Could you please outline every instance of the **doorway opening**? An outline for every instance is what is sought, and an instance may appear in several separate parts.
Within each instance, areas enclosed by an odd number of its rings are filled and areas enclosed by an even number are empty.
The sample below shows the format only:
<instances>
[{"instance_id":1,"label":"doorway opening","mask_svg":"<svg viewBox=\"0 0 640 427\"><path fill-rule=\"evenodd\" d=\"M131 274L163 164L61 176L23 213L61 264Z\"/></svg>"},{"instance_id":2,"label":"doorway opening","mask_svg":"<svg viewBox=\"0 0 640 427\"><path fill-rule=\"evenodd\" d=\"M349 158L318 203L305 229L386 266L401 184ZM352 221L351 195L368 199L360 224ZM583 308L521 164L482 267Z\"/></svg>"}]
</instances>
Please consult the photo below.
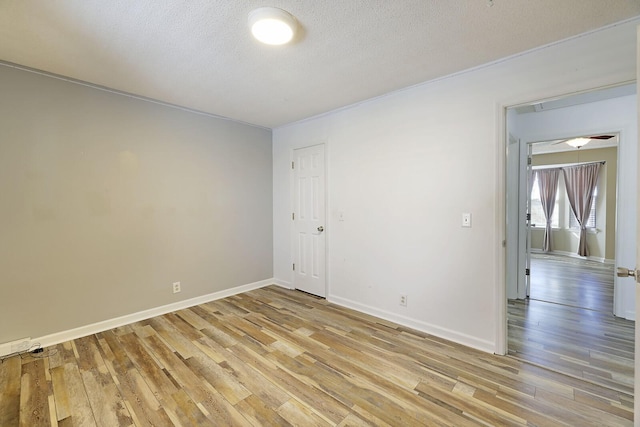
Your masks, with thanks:
<instances>
[{"instance_id":1,"label":"doorway opening","mask_svg":"<svg viewBox=\"0 0 640 427\"><path fill-rule=\"evenodd\" d=\"M616 265L625 265L619 255L629 252L635 255L635 241L624 237L631 215L635 221L636 210L619 195L624 193L626 183L620 180L634 165L624 159L625 152L637 144L635 84L507 110L508 151L507 158L507 247L518 248L507 253L507 352L510 356L566 374L588 380L633 396L635 309L633 291L618 286L614 273ZM542 245L546 222L535 219L536 195L531 199L533 184L532 169L571 166L592 162L605 162L600 174L594 211L595 219L587 234L592 251L589 257L575 254L579 234L562 185L558 186L552 230L552 251ZM581 136L613 135L605 144L595 140L578 149L567 146L566 140Z\"/></svg>"},{"instance_id":2,"label":"doorway opening","mask_svg":"<svg viewBox=\"0 0 640 427\"><path fill-rule=\"evenodd\" d=\"M530 181L527 186L529 190L527 201L530 218L527 222L526 251L528 279L526 295L533 300L598 311L610 314L614 313L615 224L616 216L618 134L612 133L580 139L584 145L572 146L576 138L531 143L531 160L527 177ZM581 224L574 212L569 194L569 186L565 179L565 173L577 173L596 166L594 186L589 209L584 211L585 242L586 246L580 255ZM548 180L553 177L553 186Z\"/></svg>"}]
</instances>

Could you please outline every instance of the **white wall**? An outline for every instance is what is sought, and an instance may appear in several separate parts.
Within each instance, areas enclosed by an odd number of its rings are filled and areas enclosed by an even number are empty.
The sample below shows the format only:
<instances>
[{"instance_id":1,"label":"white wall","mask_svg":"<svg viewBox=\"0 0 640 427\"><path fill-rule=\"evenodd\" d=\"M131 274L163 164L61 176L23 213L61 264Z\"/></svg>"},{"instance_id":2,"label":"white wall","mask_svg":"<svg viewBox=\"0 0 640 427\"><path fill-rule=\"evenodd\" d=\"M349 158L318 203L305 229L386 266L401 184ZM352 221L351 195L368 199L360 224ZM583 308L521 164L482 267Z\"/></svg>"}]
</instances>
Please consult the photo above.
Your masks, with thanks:
<instances>
[{"instance_id":1,"label":"white wall","mask_svg":"<svg viewBox=\"0 0 640 427\"><path fill-rule=\"evenodd\" d=\"M324 141L328 144L328 299L488 351L499 351L501 346L500 317L504 312L504 213L505 123L503 107L520 103L635 79L635 23L627 23L482 68L418 86L320 117L273 130L274 199L274 276L283 283L292 283L290 233L290 158L292 149ZM472 229L461 228L461 212L472 212ZM408 294L408 307L398 306L399 294ZM337 222L337 211L344 212L344 222Z\"/></svg>"},{"instance_id":2,"label":"white wall","mask_svg":"<svg viewBox=\"0 0 640 427\"><path fill-rule=\"evenodd\" d=\"M270 131L110 93L0 65L0 343L27 337L38 338L272 278L272 152ZM181 281L182 293L172 294L172 282Z\"/></svg>"},{"instance_id":3,"label":"white wall","mask_svg":"<svg viewBox=\"0 0 640 427\"><path fill-rule=\"evenodd\" d=\"M618 205L616 223L616 266L635 266L636 248L635 236L636 235L637 167L636 163L638 140L637 109L636 111L637 95L631 95L622 97L565 108L561 108L538 113L516 115L513 121L513 126L517 131L522 143L551 140L580 135L620 132L620 138L618 150ZM629 279L619 280L616 276L614 310L616 315L630 319L635 319L635 290L633 281Z\"/></svg>"}]
</instances>

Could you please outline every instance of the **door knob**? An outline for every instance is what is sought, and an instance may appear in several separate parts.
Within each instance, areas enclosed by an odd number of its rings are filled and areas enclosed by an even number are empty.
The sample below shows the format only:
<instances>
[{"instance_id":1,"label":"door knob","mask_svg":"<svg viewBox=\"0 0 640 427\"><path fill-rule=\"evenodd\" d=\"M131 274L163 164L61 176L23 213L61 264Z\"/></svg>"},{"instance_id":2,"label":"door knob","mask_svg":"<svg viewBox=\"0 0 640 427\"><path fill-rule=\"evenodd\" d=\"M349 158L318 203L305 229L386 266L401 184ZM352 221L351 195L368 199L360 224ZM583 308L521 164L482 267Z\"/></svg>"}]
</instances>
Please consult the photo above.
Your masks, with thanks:
<instances>
[{"instance_id":1,"label":"door knob","mask_svg":"<svg viewBox=\"0 0 640 427\"><path fill-rule=\"evenodd\" d=\"M617 276L620 277L637 277L637 270L633 269L629 269L624 267L618 267L616 271Z\"/></svg>"},{"instance_id":2,"label":"door knob","mask_svg":"<svg viewBox=\"0 0 640 427\"><path fill-rule=\"evenodd\" d=\"M317 226L317 231L319 232L323 232L324 230L323 226L319 226L318 228Z\"/></svg>"}]
</instances>

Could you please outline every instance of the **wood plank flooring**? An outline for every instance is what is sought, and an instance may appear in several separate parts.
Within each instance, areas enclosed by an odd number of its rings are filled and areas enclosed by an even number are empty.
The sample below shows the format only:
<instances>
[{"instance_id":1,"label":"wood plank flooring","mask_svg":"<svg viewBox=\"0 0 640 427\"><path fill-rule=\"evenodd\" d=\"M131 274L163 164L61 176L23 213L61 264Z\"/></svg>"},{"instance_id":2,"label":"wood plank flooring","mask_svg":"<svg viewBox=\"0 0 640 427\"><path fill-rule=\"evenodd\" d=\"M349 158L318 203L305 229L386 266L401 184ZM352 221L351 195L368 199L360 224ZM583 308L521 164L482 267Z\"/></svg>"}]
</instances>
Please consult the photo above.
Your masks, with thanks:
<instances>
[{"instance_id":1,"label":"wood plank flooring","mask_svg":"<svg viewBox=\"0 0 640 427\"><path fill-rule=\"evenodd\" d=\"M564 256L541 254L532 254L531 261L531 275L530 298L532 299L610 313L613 313L613 297L614 265Z\"/></svg>"},{"instance_id":2,"label":"wood plank flooring","mask_svg":"<svg viewBox=\"0 0 640 427\"><path fill-rule=\"evenodd\" d=\"M552 257L533 257L532 264L531 299L523 301L508 301L508 342L509 354L522 360L541 365L560 372L588 380L633 395L635 322L613 316L613 267L581 260Z\"/></svg>"},{"instance_id":3,"label":"wood plank flooring","mask_svg":"<svg viewBox=\"0 0 640 427\"><path fill-rule=\"evenodd\" d=\"M289 426L474 426L478 425L595 426L632 426L633 404L632 396L509 358L491 355L334 305L304 293L271 286L64 343L45 350L45 358L13 357L0 364L0 426Z\"/></svg>"}]
</instances>

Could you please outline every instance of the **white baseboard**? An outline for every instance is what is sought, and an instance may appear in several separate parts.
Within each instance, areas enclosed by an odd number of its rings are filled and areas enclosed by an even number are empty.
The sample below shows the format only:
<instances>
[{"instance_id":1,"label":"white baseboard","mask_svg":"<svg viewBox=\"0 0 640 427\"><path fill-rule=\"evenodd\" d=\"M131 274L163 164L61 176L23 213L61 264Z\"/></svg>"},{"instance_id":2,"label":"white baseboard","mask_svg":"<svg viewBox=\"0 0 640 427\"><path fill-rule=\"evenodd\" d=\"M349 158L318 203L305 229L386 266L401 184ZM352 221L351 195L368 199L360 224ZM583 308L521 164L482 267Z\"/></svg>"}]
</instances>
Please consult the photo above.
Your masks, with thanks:
<instances>
[{"instance_id":1,"label":"white baseboard","mask_svg":"<svg viewBox=\"0 0 640 427\"><path fill-rule=\"evenodd\" d=\"M13 347L20 344L25 344L27 350L32 348L31 343L32 341L30 337L26 337L13 341L0 344L0 356L8 355L14 352L16 350L12 350Z\"/></svg>"},{"instance_id":2,"label":"white baseboard","mask_svg":"<svg viewBox=\"0 0 640 427\"><path fill-rule=\"evenodd\" d=\"M60 332L55 333L40 337L32 338L31 343L46 347L72 340L168 313L264 287L273 284L288 289L294 289L291 283L277 279L269 279L236 287L138 312ZM494 352L496 346L492 342L478 339L474 337L394 313L382 310L340 297L330 296L326 299L330 302L390 321L461 344L490 353ZM10 348L9 343L0 344L0 357L9 354Z\"/></svg>"},{"instance_id":3,"label":"white baseboard","mask_svg":"<svg viewBox=\"0 0 640 427\"><path fill-rule=\"evenodd\" d=\"M64 331L59 332L31 339L32 344L38 344L42 347L46 347L111 329L133 323L150 318L186 308L246 292L273 284L277 284L273 278L244 285L177 302L99 322ZM0 344L0 357L9 354L10 348L9 343Z\"/></svg>"},{"instance_id":4,"label":"white baseboard","mask_svg":"<svg viewBox=\"0 0 640 427\"><path fill-rule=\"evenodd\" d=\"M8 343L6 343L0 344L0 357L5 356L11 353L11 345L9 341Z\"/></svg>"},{"instance_id":5,"label":"white baseboard","mask_svg":"<svg viewBox=\"0 0 640 427\"><path fill-rule=\"evenodd\" d=\"M418 320L369 306L347 299L335 296L330 296L326 299L332 303L352 309L361 312L408 327L473 348L492 354L495 353L495 343L490 341L480 339Z\"/></svg>"},{"instance_id":6,"label":"white baseboard","mask_svg":"<svg viewBox=\"0 0 640 427\"><path fill-rule=\"evenodd\" d=\"M545 252L541 250L537 249L532 249L531 251L532 253L544 255L545 254L555 255L587 260L592 261L613 265L615 262L615 260L608 259L601 257L596 257L592 256L584 257L577 254L577 253L565 251L555 251Z\"/></svg>"},{"instance_id":7,"label":"white baseboard","mask_svg":"<svg viewBox=\"0 0 640 427\"><path fill-rule=\"evenodd\" d=\"M273 282L275 284L286 289L292 290L294 287L292 283L279 279L274 279Z\"/></svg>"}]
</instances>

